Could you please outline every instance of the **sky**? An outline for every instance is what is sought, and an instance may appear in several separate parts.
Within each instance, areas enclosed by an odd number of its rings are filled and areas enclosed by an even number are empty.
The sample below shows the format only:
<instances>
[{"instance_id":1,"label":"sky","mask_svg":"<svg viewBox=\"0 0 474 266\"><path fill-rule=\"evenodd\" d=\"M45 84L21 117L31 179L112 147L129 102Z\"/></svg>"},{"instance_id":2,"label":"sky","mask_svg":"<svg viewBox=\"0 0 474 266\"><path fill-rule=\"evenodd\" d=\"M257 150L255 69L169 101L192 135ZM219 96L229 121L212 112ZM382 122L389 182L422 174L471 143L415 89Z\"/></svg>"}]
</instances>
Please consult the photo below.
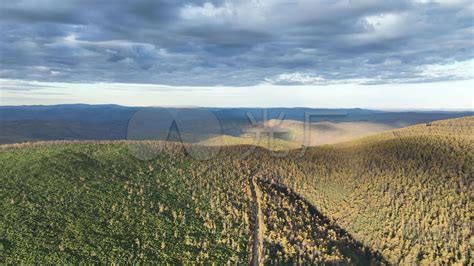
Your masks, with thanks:
<instances>
[{"instance_id":1,"label":"sky","mask_svg":"<svg viewBox=\"0 0 474 266\"><path fill-rule=\"evenodd\" d=\"M132 1L52 0L3 0L0 6L0 105L58 104L65 103L111 103L135 106L190 106L236 107L240 106L283 107L299 106L332 108L351 107L382 109L450 109L457 110L474 109L474 3L469 0L418 1L362 0L302 0L298 1L270 0L195 0L136 0Z\"/></svg>"}]
</instances>

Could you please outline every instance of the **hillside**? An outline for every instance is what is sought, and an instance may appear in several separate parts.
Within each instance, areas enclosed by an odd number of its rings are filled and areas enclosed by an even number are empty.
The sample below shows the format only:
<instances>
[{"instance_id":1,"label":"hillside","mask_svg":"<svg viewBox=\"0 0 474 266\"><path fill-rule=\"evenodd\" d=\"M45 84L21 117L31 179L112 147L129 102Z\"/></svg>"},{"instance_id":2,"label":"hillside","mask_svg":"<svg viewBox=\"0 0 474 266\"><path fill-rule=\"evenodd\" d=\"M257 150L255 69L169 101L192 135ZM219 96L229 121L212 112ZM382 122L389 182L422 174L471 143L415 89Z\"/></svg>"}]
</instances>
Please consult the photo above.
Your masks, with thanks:
<instances>
[{"instance_id":1,"label":"hillside","mask_svg":"<svg viewBox=\"0 0 474 266\"><path fill-rule=\"evenodd\" d=\"M255 202L251 194L250 166L244 165L240 157L242 147L224 149L220 158L205 162L196 161L188 155L180 145L169 143L161 143L165 148L158 157L150 161L141 161L130 155L126 142L93 143L59 142L17 145L18 147L6 146L0 154L0 178L2 182L0 189L2 214L0 218L0 261L8 263L29 262L41 263L104 262L115 262L158 261L163 263L212 262L221 264L229 262L248 263L252 258L252 233L255 229ZM325 248L312 255L313 261L328 262L348 262L352 260L366 262L376 255L365 249L341 229L318 216L319 226L312 229L306 239L318 241L319 247ZM293 218L315 219L308 213L293 213ZM283 253L286 261L300 258L296 253ZM281 235L282 239L291 238L291 231ZM330 233L333 239L317 239ZM292 240L292 246L298 244L300 240ZM351 245L339 244L339 240L347 242Z\"/></svg>"},{"instance_id":2,"label":"hillside","mask_svg":"<svg viewBox=\"0 0 474 266\"><path fill-rule=\"evenodd\" d=\"M246 261L250 234L248 214L249 198L245 196L246 188L245 180L230 158L207 164L190 159L178 145L166 144L166 152L150 162L140 161L129 154L126 143L101 144L86 143L82 144L63 144L21 148L1 153L1 201L2 215L0 223L0 232L3 251L0 256L0 261L9 262L23 261L48 263L75 262L130 262L144 259L171 263L212 261L223 263L229 261Z\"/></svg>"},{"instance_id":3,"label":"hillside","mask_svg":"<svg viewBox=\"0 0 474 266\"><path fill-rule=\"evenodd\" d=\"M261 136L259 140L255 135L250 136L250 134L248 135L240 136L240 137L225 135L217 137L207 139L198 143L202 145L213 146L226 146L249 145L254 145L270 150L285 150L296 149L301 148L301 145L296 142L275 138L271 141L268 136Z\"/></svg>"},{"instance_id":4,"label":"hillside","mask_svg":"<svg viewBox=\"0 0 474 266\"><path fill-rule=\"evenodd\" d=\"M384 123L378 123L361 121L353 122L331 122L327 121L311 123L310 127L306 129L303 121L285 120L281 121L273 120L269 120L265 126L278 132L278 131L285 132L283 139L302 145L305 139L305 130L309 130L306 132L307 142L307 146L316 146L328 144L333 144L357 139L366 136L374 135L381 132L390 130L400 127Z\"/></svg>"},{"instance_id":5,"label":"hillside","mask_svg":"<svg viewBox=\"0 0 474 266\"><path fill-rule=\"evenodd\" d=\"M432 264L472 264L474 239L471 230L472 215L473 211L470 201L474 196L472 185L474 174L474 116L466 118L438 121L388 132L354 141L336 145L309 149L304 156L298 158L296 153L284 158L273 158L260 155L252 159L260 163L259 169L267 169L261 174L269 179L286 185L317 206L319 210L366 245L381 253L391 263L409 264L413 263Z\"/></svg>"},{"instance_id":6,"label":"hillside","mask_svg":"<svg viewBox=\"0 0 474 266\"><path fill-rule=\"evenodd\" d=\"M266 149L258 148L249 156L241 158L250 146L222 146L218 157L205 161L194 160L180 144L151 142L146 145L158 145L162 150L154 159L143 161L131 156L128 142L58 142L2 146L0 154L0 241L0 262L12 263L25 262L46 263L159 261L165 263L208 262L221 263L282 262L344 263L366 265L372 262L439 264L457 263L472 264L474 258L472 253L473 243L470 222L473 218L470 200L474 195L471 185L474 171L474 116L424 124L387 132L346 143L309 148L302 157L299 150L294 150L286 157L276 158Z\"/></svg>"}]
</instances>

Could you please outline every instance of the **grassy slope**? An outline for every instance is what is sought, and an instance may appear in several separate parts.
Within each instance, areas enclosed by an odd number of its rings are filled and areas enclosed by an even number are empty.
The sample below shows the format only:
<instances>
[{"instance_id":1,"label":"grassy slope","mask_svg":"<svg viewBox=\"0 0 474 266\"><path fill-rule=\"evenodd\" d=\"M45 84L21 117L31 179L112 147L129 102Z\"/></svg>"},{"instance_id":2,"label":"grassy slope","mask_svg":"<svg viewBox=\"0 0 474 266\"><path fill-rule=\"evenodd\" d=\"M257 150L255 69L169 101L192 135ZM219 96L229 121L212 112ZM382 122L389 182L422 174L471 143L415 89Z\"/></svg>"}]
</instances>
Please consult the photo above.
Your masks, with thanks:
<instances>
[{"instance_id":1,"label":"grassy slope","mask_svg":"<svg viewBox=\"0 0 474 266\"><path fill-rule=\"evenodd\" d=\"M279 223L266 221L267 225L282 226L277 239L268 231L266 238L268 246L279 242L280 249L273 247L266 251L270 261L296 261L311 253L312 259L327 262L349 262L344 250L325 252L332 242L327 238L330 226L325 221L318 228L302 226L303 231L288 230L286 226L321 222L317 215L295 209L307 210L310 203L364 244L382 253L391 263L422 262L426 263L473 262L471 252L473 243L469 223L473 216L469 198L474 197L471 186L474 162L473 153L473 117L436 122L430 127L423 125L394 131L339 145L310 148L304 157L297 157L298 151L284 158L273 158L263 149L244 159L239 157L248 147L240 146L224 148L221 157L205 162L194 161L179 147L169 144L159 157L150 161L139 161L127 153L127 144L70 144L20 147L0 152L0 204L3 211L0 217L0 261L13 262L23 261L36 262L112 261L126 262L144 259L168 262L204 261L221 263L229 261L244 263L249 261L251 230L251 200L247 178L251 171L257 170L266 196L264 204L269 217L281 208ZM266 187L264 179L285 185L310 202L303 205ZM364 260L367 255L354 240L337 229L335 238L346 246L355 248L349 253L362 255L350 261ZM323 243L316 253L300 252L309 243Z\"/></svg>"}]
</instances>

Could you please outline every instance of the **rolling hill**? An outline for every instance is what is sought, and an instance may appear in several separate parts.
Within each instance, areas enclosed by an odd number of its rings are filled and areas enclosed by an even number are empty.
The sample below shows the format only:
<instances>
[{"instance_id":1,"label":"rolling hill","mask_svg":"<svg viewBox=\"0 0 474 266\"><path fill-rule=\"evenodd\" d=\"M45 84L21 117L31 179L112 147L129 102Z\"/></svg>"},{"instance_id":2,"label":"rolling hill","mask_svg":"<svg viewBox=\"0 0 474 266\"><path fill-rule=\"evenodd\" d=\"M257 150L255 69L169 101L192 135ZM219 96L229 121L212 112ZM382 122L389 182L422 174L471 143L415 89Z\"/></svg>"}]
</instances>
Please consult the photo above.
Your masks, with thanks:
<instances>
[{"instance_id":1,"label":"rolling hill","mask_svg":"<svg viewBox=\"0 0 474 266\"><path fill-rule=\"evenodd\" d=\"M331 122L327 121L311 123L309 127L305 129L305 123L301 121L291 120L284 120L280 121L273 119L268 121L262 126L260 130L272 130L280 134L275 134L277 138L301 145L304 145L306 136L306 146L317 146L342 142L353 140L366 136L374 135L381 132L398 128L398 126L382 123L360 121L354 122Z\"/></svg>"},{"instance_id":2,"label":"rolling hill","mask_svg":"<svg viewBox=\"0 0 474 266\"><path fill-rule=\"evenodd\" d=\"M283 150L287 150L301 148L301 144L291 140L286 140L275 138L272 141L269 137L261 136L260 139L252 135L252 136L248 135L236 136L223 135L218 137L209 138L198 143L202 145L213 146L230 146L249 145L253 145L271 150L277 150L275 151Z\"/></svg>"},{"instance_id":3,"label":"rolling hill","mask_svg":"<svg viewBox=\"0 0 474 266\"><path fill-rule=\"evenodd\" d=\"M0 263L45 263L110 262L121 263L147 261L167 263L302 263L351 264L366 265L371 263L472 264L474 240L471 233L473 191L471 186L474 174L474 116L423 124L385 132L344 143L308 148L303 156L300 149L293 149L286 157L275 157L266 149L258 147L247 157L242 156L251 146L239 144L240 138L229 138L233 145L220 147L219 156L207 161L195 160L187 151L191 145L169 142L146 142L150 147L159 146L160 152L151 160L141 160L129 153L130 142L55 142L2 145L0 155L0 208Z\"/></svg>"},{"instance_id":4,"label":"rolling hill","mask_svg":"<svg viewBox=\"0 0 474 266\"><path fill-rule=\"evenodd\" d=\"M260 156L248 159L260 163L259 169L265 169L262 174L266 179L284 184L316 206L325 215L329 217L363 243L381 253L389 262L397 264L411 264L415 263L428 264L473 264L472 252L474 241L471 230L473 208L470 202L474 194L472 187L474 176L474 116L458 119L446 120L399 129L349 142L309 149L304 156L298 157L297 151L284 158L276 158Z\"/></svg>"}]
</instances>

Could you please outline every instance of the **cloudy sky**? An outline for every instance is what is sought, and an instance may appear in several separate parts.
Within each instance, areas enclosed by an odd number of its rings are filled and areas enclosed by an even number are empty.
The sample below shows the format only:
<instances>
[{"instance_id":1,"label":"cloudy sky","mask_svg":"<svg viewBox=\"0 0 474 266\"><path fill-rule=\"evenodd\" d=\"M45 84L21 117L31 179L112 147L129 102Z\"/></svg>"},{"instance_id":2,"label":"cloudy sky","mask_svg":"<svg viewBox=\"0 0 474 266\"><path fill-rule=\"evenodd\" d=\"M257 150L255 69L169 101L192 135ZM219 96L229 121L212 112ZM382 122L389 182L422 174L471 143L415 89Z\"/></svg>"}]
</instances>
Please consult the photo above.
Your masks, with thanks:
<instances>
[{"instance_id":1,"label":"cloudy sky","mask_svg":"<svg viewBox=\"0 0 474 266\"><path fill-rule=\"evenodd\" d=\"M393 109L472 109L474 104L474 5L471 0L417 1L357 0L303 0L299 1L275 0L207 0L203 1L159 0L109 1L75 0L3 0L0 6L0 105L71 103L115 103L127 105L274 106L347 107L363 107Z\"/></svg>"}]
</instances>

